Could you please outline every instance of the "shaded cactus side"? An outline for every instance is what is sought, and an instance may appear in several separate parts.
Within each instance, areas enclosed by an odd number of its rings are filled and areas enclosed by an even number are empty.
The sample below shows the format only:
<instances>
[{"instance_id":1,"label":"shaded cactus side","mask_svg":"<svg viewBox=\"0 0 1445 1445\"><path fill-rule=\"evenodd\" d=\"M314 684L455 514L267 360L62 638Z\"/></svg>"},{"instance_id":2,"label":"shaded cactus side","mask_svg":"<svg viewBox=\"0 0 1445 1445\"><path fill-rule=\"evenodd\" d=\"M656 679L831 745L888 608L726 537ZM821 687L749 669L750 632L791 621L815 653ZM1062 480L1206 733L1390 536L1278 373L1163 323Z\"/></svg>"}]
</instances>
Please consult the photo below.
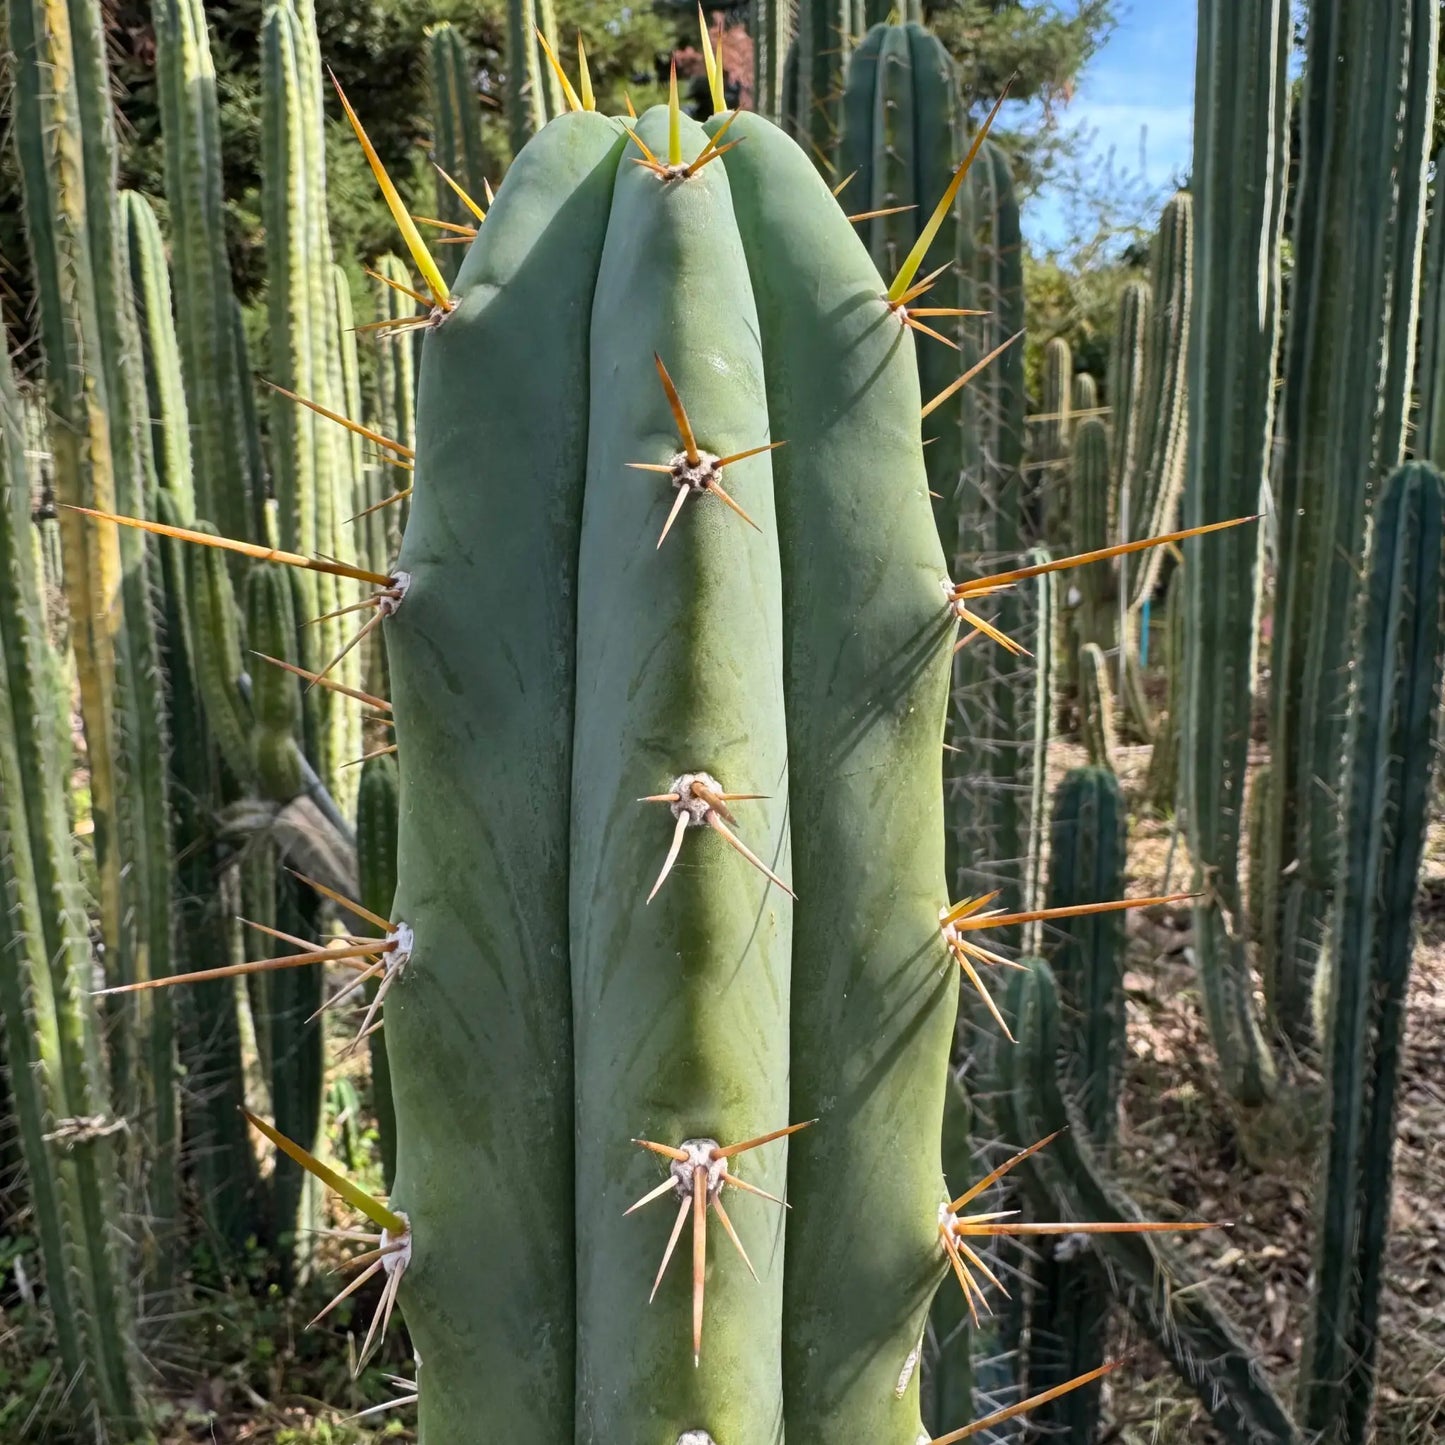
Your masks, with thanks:
<instances>
[{"instance_id":1,"label":"shaded cactus side","mask_svg":"<svg viewBox=\"0 0 1445 1445\"><path fill-rule=\"evenodd\" d=\"M1193 190L1195 207L1194 300L1188 360L1188 458L1183 520L1186 526L1257 512L1266 469L1274 407L1274 373L1280 326L1280 248L1287 149L1287 65L1291 35L1288 13L1268 0L1200 0L1197 50ZM1245 954L1240 881L1240 847L1253 694L1258 536L1239 528L1206 555L1196 539L1184 544L1185 651L1181 805L1201 901L1195 905L1195 936L1206 1018L1229 1095L1245 1106L1260 1106L1277 1091L1276 1067L1254 1011L1252 978ZM1241 269L1258 278L1258 285L1240 286Z\"/></svg>"},{"instance_id":2,"label":"shaded cactus side","mask_svg":"<svg viewBox=\"0 0 1445 1445\"><path fill-rule=\"evenodd\" d=\"M97 1422L134 1423L138 1363L125 1260L112 1225L119 1212L114 1116L100 1056L98 1019L91 999L92 964L79 870L72 848L67 804L70 758L57 750L62 738L55 717L61 701L39 599L21 410L5 337L0 332L0 897L15 923L0 950L0 1013L4 1016L10 1099L16 1111L59 1355L85 1413Z\"/></svg>"},{"instance_id":3,"label":"shaded cactus side","mask_svg":"<svg viewBox=\"0 0 1445 1445\"><path fill-rule=\"evenodd\" d=\"M1327 935L1339 838L1339 788L1358 566L1372 495L1403 458L1412 385L1425 199L1440 11L1430 0L1392 0L1382 7L1323 0L1311 9L1301 129L1302 169L1295 208L1293 296L1285 349L1276 474L1279 556L1271 666L1270 743L1273 760L1262 963L1271 1022L1297 1047L1309 1039L1309 999L1317 955Z\"/></svg>"},{"instance_id":4,"label":"shaded cactus side","mask_svg":"<svg viewBox=\"0 0 1445 1445\"><path fill-rule=\"evenodd\" d=\"M1445 602L1445 484L1433 466L1409 463L1387 481L1376 504L1352 654L1355 660L1345 751L1342 825L1351 845L1340 851L1335 912L1322 990L1327 1000L1325 1043L1328 1124L1321 1162L1313 1317L1301 1375L1302 1423L1328 1445L1362 1445L1369 1437L1392 1182L1395 1125L1407 991L1415 936L1414 908L1435 768L1434 720L1440 704Z\"/></svg>"}]
</instances>

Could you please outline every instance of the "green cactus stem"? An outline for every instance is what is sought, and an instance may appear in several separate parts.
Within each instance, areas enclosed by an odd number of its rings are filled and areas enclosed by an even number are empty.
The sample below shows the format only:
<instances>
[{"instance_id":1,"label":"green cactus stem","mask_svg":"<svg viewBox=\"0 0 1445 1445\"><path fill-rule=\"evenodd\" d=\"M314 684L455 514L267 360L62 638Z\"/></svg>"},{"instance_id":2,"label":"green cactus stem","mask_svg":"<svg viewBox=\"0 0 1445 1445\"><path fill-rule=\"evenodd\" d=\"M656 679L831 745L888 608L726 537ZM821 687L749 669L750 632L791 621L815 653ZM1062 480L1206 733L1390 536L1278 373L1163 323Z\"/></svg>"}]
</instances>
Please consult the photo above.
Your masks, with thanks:
<instances>
[{"instance_id":1,"label":"green cactus stem","mask_svg":"<svg viewBox=\"0 0 1445 1445\"><path fill-rule=\"evenodd\" d=\"M488 171L488 160L483 139L480 106L475 88L474 63L461 35L453 24L442 22L427 29L432 133L432 160L446 175L436 174L434 216L455 226L476 226L477 220L445 177L447 175L479 204L484 197ZM463 254L463 246L448 244L439 263L448 282L454 279Z\"/></svg>"},{"instance_id":2,"label":"green cactus stem","mask_svg":"<svg viewBox=\"0 0 1445 1445\"><path fill-rule=\"evenodd\" d=\"M1352 650L1354 678L1345 747L1343 827L1351 845L1339 853L1336 909L1325 973L1327 1020L1324 1051L1329 1125L1321 1165L1313 1320L1302 1364L1302 1424L1327 1445L1362 1445L1368 1438L1379 1344L1379 1309L1390 1209L1396 1110L1407 990L1413 950L1415 893L1425 839L1435 753L1432 731L1440 701L1445 625L1440 557L1445 546L1445 483L1432 467L1415 462L1398 470L1381 490L1372 519L1369 556Z\"/></svg>"},{"instance_id":3,"label":"green cactus stem","mask_svg":"<svg viewBox=\"0 0 1445 1445\"><path fill-rule=\"evenodd\" d=\"M251 412L250 371L233 290L226 242L216 78L202 0L153 0L157 79L165 157L165 182L175 274L176 323L189 411L194 419L196 514L235 537L259 536L260 477L259 442Z\"/></svg>"},{"instance_id":4,"label":"green cactus stem","mask_svg":"<svg viewBox=\"0 0 1445 1445\"><path fill-rule=\"evenodd\" d=\"M1091 1234L1087 1248L1107 1272L1112 1291L1201 1400L1225 1439L1301 1445L1301 1433L1260 1373L1255 1356L1230 1316L1212 1299L1204 1282L1191 1280L1183 1259L1157 1232ZM1059 1088L1060 1000L1051 970L1041 961L1030 961L1026 971L1010 974L1007 1006L1016 1023L1017 1046L996 1048L1013 1140L1036 1141L1057 1134L1048 1147L1030 1156L1015 1172L1037 1212L1048 1218L1141 1223L1142 1214L1100 1163ZM1036 1416L1045 1425L1077 1430L1095 1413L1086 1392ZM1072 1361L1062 1355L1053 1361L1031 1362L1030 1389L1070 1377Z\"/></svg>"},{"instance_id":5,"label":"green cactus stem","mask_svg":"<svg viewBox=\"0 0 1445 1445\"><path fill-rule=\"evenodd\" d=\"M1186 526L1256 512L1266 469L1274 401L1273 377L1279 330L1279 247L1284 201L1289 14L1268 0L1201 0L1197 51L1193 192L1195 200L1194 304L1189 351L1189 448L1183 519ZM1241 527L1205 557L1198 539L1184 544L1185 633L1181 800L1200 899L1195 909L1196 942L1206 1017L1229 1094L1243 1106L1261 1106L1276 1091L1276 1068L1255 1013L1241 917L1240 843L1253 688L1258 534Z\"/></svg>"},{"instance_id":6,"label":"green cactus stem","mask_svg":"<svg viewBox=\"0 0 1445 1445\"><path fill-rule=\"evenodd\" d=\"M1370 498L1404 457L1407 415L1411 404L1428 152L1432 122L1439 7L1426 0L1391 0L1385 6L1325 0L1311 8L1301 132L1302 166L1295 211L1293 293L1283 367L1278 477L1279 558L1271 671L1271 752L1273 763L1262 970L1271 1020L1297 1046L1309 1036L1310 981L1327 931L1339 838L1339 772L1352 654L1353 601Z\"/></svg>"},{"instance_id":7,"label":"green cactus stem","mask_svg":"<svg viewBox=\"0 0 1445 1445\"><path fill-rule=\"evenodd\" d=\"M70 759L57 748L61 735L54 716L61 700L41 609L30 522L30 487L23 451L22 415L6 342L0 337L0 896L8 901L0 933L0 1011L5 1017L5 1050L41 1248L48 1298L62 1361L95 1431L134 1429L136 1350L123 1259L117 1246L117 1170L112 1141L117 1127L105 1089L98 1020L88 997L92 965L79 871L72 848L66 800Z\"/></svg>"},{"instance_id":8,"label":"green cactus stem","mask_svg":"<svg viewBox=\"0 0 1445 1445\"><path fill-rule=\"evenodd\" d=\"M1097 644L1087 643L1080 649L1078 663L1079 687L1079 730L1091 765L1114 770L1118 744L1114 704L1107 659Z\"/></svg>"},{"instance_id":9,"label":"green cactus stem","mask_svg":"<svg viewBox=\"0 0 1445 1445\"><path fill-rule=\"evenodd\" d=\"M397 875L397 842L399 822L399 775L394 755L380 752L363 763L358 797L356 847L359 894L358 900L364 908L382 918L392 917ZM371 1070L371 1104L376 1121L385 1185L389 1193L395 1176L397 1143L395 1110L391 1089L391 1075L384 1030L373 1033L368 1040Z\"/></svg>"}]
</instances>

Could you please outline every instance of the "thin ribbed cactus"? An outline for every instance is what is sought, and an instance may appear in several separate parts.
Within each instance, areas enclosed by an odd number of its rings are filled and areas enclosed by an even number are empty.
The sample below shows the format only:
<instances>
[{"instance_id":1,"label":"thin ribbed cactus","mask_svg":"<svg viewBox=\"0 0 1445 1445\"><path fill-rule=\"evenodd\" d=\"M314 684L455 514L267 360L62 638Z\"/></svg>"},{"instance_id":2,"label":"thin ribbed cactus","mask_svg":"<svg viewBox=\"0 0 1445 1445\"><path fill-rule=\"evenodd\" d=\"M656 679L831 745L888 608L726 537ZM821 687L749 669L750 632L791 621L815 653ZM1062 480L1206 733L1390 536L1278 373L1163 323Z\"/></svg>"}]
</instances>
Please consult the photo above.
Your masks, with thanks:
<instances>
[{"instance_id":1,"label":"thin ribbed cactus","mask_svg":"<svg viewBox=\"0 0 1445 1445\"><path fill-rule=\"evenodd\" d=\"M91 238L86 218L89 197L70 18L64 4L12 0L8 10L10 43L15 53L15 135L40 312L56 495L62 503L115 510L117 498L106 374L103 362ZM61 517L65 582L87 742L94 843L99 876L102 931L115 951L106 963L113 976L124 979L130 967L122 883L120 797L124 785L115 735L117 652L124 645L121 553L117 538L96 532L69 511ZM92 111L109 107L107 97L91 97Z\"/></svg>"},{"instance_id":2,"label":"thin ribbed cactus","mask_svg":"<svg viewBox=\"0 0 1445 1445\"><path fill-rule=\"evenodd\" d=\"M380 752L363 763L359 789L356 832L359 903L382 919L391 917L397 877L397 839L399 823L399 775L394 755ZM377 1031L369 1040L371 1071L371 1103L376 1120L385 1187L390 1192L396 1169L396 1118L391 1089L391 1077L384 1031Z\"/></svg>"},{"instance_id":3,"label":"thin ribbed cactus","mask_svg":"<svg viewBox=\"0 0 1445 1445\"><path fill-rule=\"evenodd\" d=\"M1184 596L1181 570L1176 568L1170 577L1166 595L1166 639L1165 664L1167 671L1166 712L1156 725L1147 783L1147 793L1152 806L1162 814L1174 812L1178 791L1180 728L1183 714L1182 693L1184 658Z\"/></svg>"},{"instance_id":4,"label":"thin ribbed cactus","mask_svg":"<svg viewBox=\"0 0 1445 1445\"><path fill-rule=\"evenodd\" d=\"M1089 373L1079 372L1073 377L1071 409L1077 419L1083 415L1097 411L1099 405L1097 383L1096 379Z\"/></svg>"},{"instance_id":5,"label":"thin ribbed cactus","mask_svg":"<svg viewBox=\"0 0 1445 1445\"><path fill-rule=\"evenodd\" d=\"M1122 914L1111 911L1064 922L1050 958L1064 1012L1059 1068L1099 1157L1107 1161L1115 1137L1126 1036L1124 982L1125 938ZM1116 777L1106 768L1091 767L1068 772L1054 795L1050 838L1048 908L1066 908L1109 901L1124 895L1127 813ZM1045 1388L1100 1366L1104 1359L1112 1299L1107 1272L1092 1249L1073 1259L1057 1249L1035 1266L1030 1314L1030 1389ZM1079 1441L1092 1439L1100 1407L1099 1388L1090 1386L1045 1411L1056 1424L1068 1423Z\"/></svg>"},{"instance_id":6,"label":"thin ribbed cactus","mask_svg":"<svg viewBox=\"0 0 1445 1445\"><path fill-rule=\"evenodd\" d=\"M1030 662L998 648L970 647L959 654L954 683L954 736L977 741L981 772L974 776L974 804L963 822L957 857L969 887L1005 885L1005 897L1030 903L1019 895L1029 825L1019 784L1024 756L1017 740L1031 733L1027 722L1033 702ZM953 489L959 509L955 567L968 557L976 569L989 570L1017 565L1023 543L1025 491L1023 471L1026 400L1022 345L1008 345L963 392L971 394L968 405L956 409L945 424L974 434L962 440L962 482ZM985 139L966 184L965 225L959 232L959 266L970 276L971 286L959 289L986 316L966 319L962 358L965 370L1023 331L1022 246L1017 198L1004 151ZM1034 633L1028 593L1018 590L1001 598L993 621L1010 636Z\"/></svg>"},{"instance_id":7,"label":"thin ribbed cactus","mask_svg":"<svg viewBox=\"0 0 1445 1445\"><path fill-rule=\"evenodd\" d=\"M1174 528L1183 485L1187 432L1187 364L1193 280L1193 202L1189 192L1177 192L1163 208L1151 248L1149 318L1144 340L1142 383L1140 389L1134 472L1120 488L1120 542L1158 535ZM1126 645L1137 651L1138 611L1156 586L1165 555L1161 550L1120 558L1121 594L1127 604Z\"/></svg>"},{"instance_id":8,"label":"thin ribbed cactus","mask_svg":"<svg viewBox=\"0 0 1445 1445\"><path fill-rule=\"evenodd\" d=\"M321 74L315 32L290 0L269 6L262 29L263 143L265 149L270 379L277 385L346 416L348 412L335 276L332 268L325 194L325 162L320 107ZM335 557L352 555L345 519L354 513L359 481L354 479L353 437L288 397L274 393L271 419L279 545L288 550ZM355 585L321 572L299 574L293 580L302 665L316 673L337 658L354 628L350 618L332 615L357 599ZM323 688L306 693L305 750L331 794L345 808L357 781L345 765L360 753L354 710ZM360 658L349 654L336 670L338 679L354 687L360 683Z\"/></svg>"},{"instance_id":9,"label":"thin ribbed cactus","mask_svg":"<svg viewBox=\"0 0 1445 1445\"><path fill-rule=\"evenodd\" d=\"M17 141L27 224L40 304L57 494L62 502L147 515L154 478L139 332L132 295L123 210L115 184L115 139L100 7L95 3L54 4L26 0L9 7L10 35L17 54ZM113 980L126 981L170 972L172 936L165 724L151 595L151 543L101 538L76 514L66 513L62 526L64 570L86 739L105 963ZM175 1133L156 1113L174 1119L171 1012L131 1001L117 1007L110 1059L117 1109L139 1124L120 1153L136 1207L153 1207L164 1234L176 1208ZM157 1137L164 1142L164 1157L146 1156Z\"/></svg>"},{"instance_id":10,"label":"thin ribbed cactus","mask_svg":"<svg viewBox=\"0 0 1445 1445\"><path fill-rule=\"evenodd\" d=\"M507 0L507 55L505 111L511 148L515 156L530 137L541 129L551 117L561 114L564 108L561 90L555 75L548 65L538 39L538 28L551 37L558 34L552 13L552 0Z\"/></svg>"},{"instance_id":11,"label":"thin ribbed cactus","mask_svg":"<svg viewBox=\"0 0 1445 1445\"><path fill-rule=\"evenodd\" d=\"M4 1017L10 1095L19 1123L49 1303L64 1372L97 1436L134 1425L137 1356L119 1232L113 1135L124 1121L112 1118L99 1045L99 1023L88 997L92 966L79 872L71 843L66 797L71 766L55 718L63 703L42 613L30 518L30 487L24 456L23 419L6 343L0 334L0 899L0 1012Z\"/></svg>"},{"instance_id":12,"label":"thin ribbed cactus","mask_svg":"<svg viewBox=\"0 0 1445 1445\"><path fill-rule=\"evenodd\" d=\"M826 127L828 107L835 106L841 87L842 60L830 66L819 55L830 43L819 38L846 6L846 0L797 0L797 40L793 41L795 0L750 0L748 27L754 54L753 106L771 121L786 123L790 134L803 145L820 139L816 126L825 126L818 153L825 159L836 145L837 126ZM815 98L824 107L820 118L811 114ZM836 40L840 56L847 40ZM838 84L828 86L829 74ZM827 88L817 89L820 79Z\"/></svg>"},{"instance_id":13,"label":"thin ribbed cactus","mask_svg":"<svg viewBox=\"0 0 1445 1445\"><path fill-rule=\"evenodd\" d=\"M1079 732L1092 766L1113 770L1116 765L1118 738L1113 696L1107 658L1097 644L1091 642L1083 645L1078 652L1078 694Z\"/></svg>"},{"instance_id":14,"label":"thin ribbed cactus","mask_svg":"<svg viewBox=\"0 0 1445 1445\"><path fill-rule=\"evenodd\" d=\"M1036 422L1033 462L1043 469L1039 484L1043 497L1043 534L1053 547L1062 548L1069 544L1068 523L1068 488L1073 382L1073 356L1068 340L1055 336L1044 347L1041 390L1042 417Z\"/></svg>"},{"instance_id":15,"label":"thin ribbed cactus","mask_svg":"<svg viewBox=\"0 0 1445 1445\"><path fill-rule=\"evenodd\" d=\"M1183 518L1189 526L1217 517L1247 515L1258 511L1269 449L1279 331L1279 256L1287 150L1287 64L1291 34L1289 10L1274 0L1200 0L1197 50L1193 190L1195 207L1194 302L1189 351L1189 442ZM1258 535L1241 528L1206 554L1196 540L1184 545L1185 652L1181 799L1200 899L1195 908L1195 933L1206 1018L1229 1093L1244 1105L1261 1105L1276 1089L1276 1070L1253 1006L1253 986L1244 949L1240 887L1240 840L1253 695Z\"/></svg>"},{"instance_id":16,"label":"thin ribbed cactus","mask_svg":"<svg viewBox=\"0 0 1445 1445\"><path fill-rule=\"evenodd\" d=\"M216 644L192 614L192 591L205 589L209 554L193 555L179 542L161 545L162 590L176 819L174 842L177 851L178 957L219 962L225 958L232 932L217 890L214 850L217 808L223 791L218 752L204 706L199 676ZM202 1215L223 1251L238 1251L256 1230L260 1186L255 1161L238 1108L244 1103L244 1078L235 990L219 980L186 989L180 1001L187 1094L184 1121L187 1159L194 1174ZM160 520L176 526L183 520L176 495L163 489L158 510ZM221 566L229 601L229 577Z\"/></svg>"},{"instance_id":17,"label":"thin ribbed cactus","mask_svg":"<svg viewBox=\"0 0 1445 1445\"><path fill-rule=\"evenodd\" d=\"M1403 458L1412 385L1427 174L1440 8L1429 0L1320 0L1311 9L1303 107L1301 176L1295 214L1291 319L1284 359L1278 475L1279 561L1273 640L1271 714L1272 789L1262 964L1271 1019L1296 1044L1308 1037L1311 977L1326 933L1339 839L1339 776L1358 563L1371 496Z\"/></svg>"},{"instance_id":18,"label":"thin ribbed cactus","mask_svg":"<svg viewBox=\"0 0 1445 1445\"><path fill-rule=\"evenodd\" d=\"M488 160L483 140L480 103L477 95L473 62L462 36L452 24L444 22L427 29L433 161L445 175L436 175L434 216L453 225L476 225L476 219L445 177L449 177L470 196L481 200L488 177ZM450 282L460 265L463 247L449 243L444 249L440 263L443 274Z\"/></svg>"},{"instance_id":19,"label":"thin ribbed cactus","mask_svg":"<svg viewBox=\"0 0 1445 1445\"><path fill-rule=\"evenodd\" d=\"M176 320L188 406L194 421L196 514L236 537L259 536L260 448L250 408L250 372L233 289L226 240L216 83L203 0L153 0L157 79L165 157L165 184L175 281Z\"/></svg>"},{"instance_id":20,"label":"thin ribbed cactus","mask_svg":"<svg viewBox=\"0 0 1445 1445\"><path fill-rule=\"evenodd\" d=\"M1336 908L1321 990L1328 1002L1324 1052L1329 1127L1322 1159L1311 1338L1302 1360L1302 1423L1325 1445L1365 1445L1369 1432L1379 1340L1380 1300L1390 1213L1396 1107L1408 983L1415 935L1414 907L1435 764L1434 719L1440 705L1445 593L1445 483L1429 464L1413 463L1398 470L1383 486L1373 512L1368 560L1352 644L1352 690L1344 755L1342 827L1350 845L1337 856Z\"/></svg>"},{"instance_id":21,"label":"thin ribbed cactus","mask_svg":"<svg viewBox=\"0 0 1445 1445\"><path fill-rule=\"evenodd\" d=\"M1445 196L1438 189L1429 216L1422 283L1423 302L1420 335L1420 352L1417 376L1418 406L1415 435L1411 451L1415 457L1432 461L1437 467L1445 466ZM1436 176L1444 174L1445 153L1437 153L1431 163Z\"/></svg>"},{"instance_id":22,"label":"thin ribbed cactus","mask_svg":"<svg viewBox=\"0 0 1445 1445\"><path fill-rule=\"evenodd\" d=\"M1272 1445L1302 1445L1301 1434L1259 1370L1258 1360L1235 1323L1212 1297L1205 1281L1192 1279L1186 1263L1156 1232L1094 1233L1086 1241L1064 1235L1052 1255L1083 1245L1102 1265L1114 1295L1197 1394L1225 1439L1238 1445L1268 1441ZM1010 974L1007 1011L1015 1021L1018 1045L994 1048L1012 1140L1038 1140L1062 1131L1048 1146L1021 1163L1016 1173L1036 1213L1050 1219L1140 1223L1140 1209L1107 1174L1059 1088L1060 1004L1058 990L1047 963L1034 960L1023 972ZM1087 1391L1080 1391L1082 1416L1074 1414L1071 1395L1039 1411L1040 1424L1064 1429L1069 1440L1090 1438L1082 1431L1092 1414ZM1037 1350L1030 1361L1029 1389L1044 1388L1068 1378L1067 1350L1054 1355Z\"/></svg>"},{"instance_id":23,"label":"thin ribbed cactus","mask_svg":"<svg viewBox=\"0 0 1445 1445\"><path fill-rule=\"evenodd\" d=\"M850 175L846 165L839 165L839 146L844 127L843 116L846 75L854 52L865 36L855 0L798 0L796 34L791 44L793 0L753 0L757 28L753 29L757 84L773 83L773 59L764 57L764 49L779 43L786 49L786 65L776 82L781 86L777 116L785 129L811 156L832 187ZM849 210L866 210L865 192L855 179L840 193ZM864 44L865 65L870 51Z\"/></svg>"}]
</instances>

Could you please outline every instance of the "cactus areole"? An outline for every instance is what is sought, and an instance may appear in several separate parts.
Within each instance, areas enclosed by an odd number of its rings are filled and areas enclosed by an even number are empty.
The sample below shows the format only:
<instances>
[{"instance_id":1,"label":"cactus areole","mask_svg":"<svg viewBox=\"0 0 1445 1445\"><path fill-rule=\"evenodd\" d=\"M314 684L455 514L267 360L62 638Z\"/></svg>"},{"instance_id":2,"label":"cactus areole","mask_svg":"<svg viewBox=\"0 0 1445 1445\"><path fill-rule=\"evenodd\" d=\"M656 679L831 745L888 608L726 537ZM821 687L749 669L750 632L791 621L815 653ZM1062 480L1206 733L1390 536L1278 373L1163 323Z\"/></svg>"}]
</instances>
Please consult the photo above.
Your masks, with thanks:
<instances>
[{"instance_id":1,"label":"cactus areole","mask_svg":"<svg viewBox=\"0 0 1445 1445\"><path fill-rule=\"evenodd\" d=\"M945 892L940 757L954 628L925 480L915 350L863 245L802 150L755 114L720 115L702 127L659 108L635 126L582 110L549 122L518 155L455 279L451 306L425 334L417 414L416 486L398 566L409 582L386 618L401 781L397 904L415 942L385 1008L399 1138L393 1207L411 1222L411 1253L399 1296L420 1360L420 1430L427 1445L684 1442L915 1445L921 1435L915 1362L929 1298L947 1266L938 1235L942 1109L958 987L937 927Z\"/></svg>"}]
</instances>

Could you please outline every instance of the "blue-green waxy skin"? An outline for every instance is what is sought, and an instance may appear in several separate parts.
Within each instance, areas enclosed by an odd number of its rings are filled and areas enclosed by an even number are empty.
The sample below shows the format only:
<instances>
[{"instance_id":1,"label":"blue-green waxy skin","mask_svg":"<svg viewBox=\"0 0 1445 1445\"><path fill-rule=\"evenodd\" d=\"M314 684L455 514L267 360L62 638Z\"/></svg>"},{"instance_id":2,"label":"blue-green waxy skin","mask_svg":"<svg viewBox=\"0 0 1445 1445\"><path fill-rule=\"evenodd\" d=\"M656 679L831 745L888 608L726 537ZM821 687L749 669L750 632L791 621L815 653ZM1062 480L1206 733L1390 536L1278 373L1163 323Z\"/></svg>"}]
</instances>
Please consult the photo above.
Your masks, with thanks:
<instances>
[{"instance_id":1,"label":"blue-green waxy skin","mask_svg":"<svg viewBox=\"0 0 1445 1445\"><path fill-rule=\"evenodd\" d=\"M586 459L586 414L573 400L587 393L589 317L623 135L616 122L582 113L554 121L518 156L456 281L457 308L425 341L418 411L417 489L398 566L412 578L406 599L387 624L401 775L397 917L415 929L415 951L385 1004L399 1140L394 1206L409 1215L415 1245L400 1299L421 1361L420 1438L428 1445L463 1445L488 1440L555 1445L573 1438L573 1120L567 881L577 554Z\"/></svg>"},{"instance_id":2,"label":"blue-green waxy skin","mask_svg":"<svg viewBox=\"0 0 1445 1445\"><path fill-rule=\"evenodd\" d=\"M628 469L628 462L667 463L682 446L652 355L668 367L703 452L724 457L770 441L759 326L723 166L713 162L689 178L665 179L625 160L619 172L591 320L591 422L578 584L577 703L573 753L571 910L577 1119L578 1442L672 1445L684 1431L706 1429L718 1443L782 1441L783 1210L726 1186L721 1200L759 1274L756 1282L711 1214L700 1363L693 1362L690 1224L652 1305L647 1296L682 1201L670 1192L629 1218L624 1211L666 1178L664 1161L630 1142L640 1136L674 1147L693 1137L737 1144L788 1124L789 980L793 902L708 827L688 828L675 869L647 904L676 825L669 808L637 799L667 792L678 775L706 771L728 791L771 795L732 805L738 835L784 879L788 878L781 574L768 454L726 467L721 483L758 524L756 531L712 495L690 496L661 547L656 542L677 494L668 476ZM784 1193L787 1140L736 1158L737 1175L775 1195ZM644 115L638 132L657 156L667 154L666 109ZM708 141L700 126L683 125L684 157L694 158Z\"/></svg>"},{"instance_id":3,"label":"blue-green waxy skin","mask_svg":"<svg viewBox=\"0 0 1445 1445\"><path fill-rule=\"evenodd\" d=\"M774 457L775 502L784 584L784 655L794 887L791 1059L791 1116L820 1122L793 1138L790 1158L783 1364L788 1445L916 1445L921 1431L916 1352L930 1298L945 1268L936 1225L944 1190L940 1148L947 1065L957 1005L957 978L940 942L938 912L945 899L940 756L954 629L942 592L945 569L927 494L919 426L920 397L913 340L883 302L884 281L808 159L781 132L750 114L738 115L728 135L745 141L724 157L760 320L773 436L788 442Z\"/></svg>"}]
</instances>

